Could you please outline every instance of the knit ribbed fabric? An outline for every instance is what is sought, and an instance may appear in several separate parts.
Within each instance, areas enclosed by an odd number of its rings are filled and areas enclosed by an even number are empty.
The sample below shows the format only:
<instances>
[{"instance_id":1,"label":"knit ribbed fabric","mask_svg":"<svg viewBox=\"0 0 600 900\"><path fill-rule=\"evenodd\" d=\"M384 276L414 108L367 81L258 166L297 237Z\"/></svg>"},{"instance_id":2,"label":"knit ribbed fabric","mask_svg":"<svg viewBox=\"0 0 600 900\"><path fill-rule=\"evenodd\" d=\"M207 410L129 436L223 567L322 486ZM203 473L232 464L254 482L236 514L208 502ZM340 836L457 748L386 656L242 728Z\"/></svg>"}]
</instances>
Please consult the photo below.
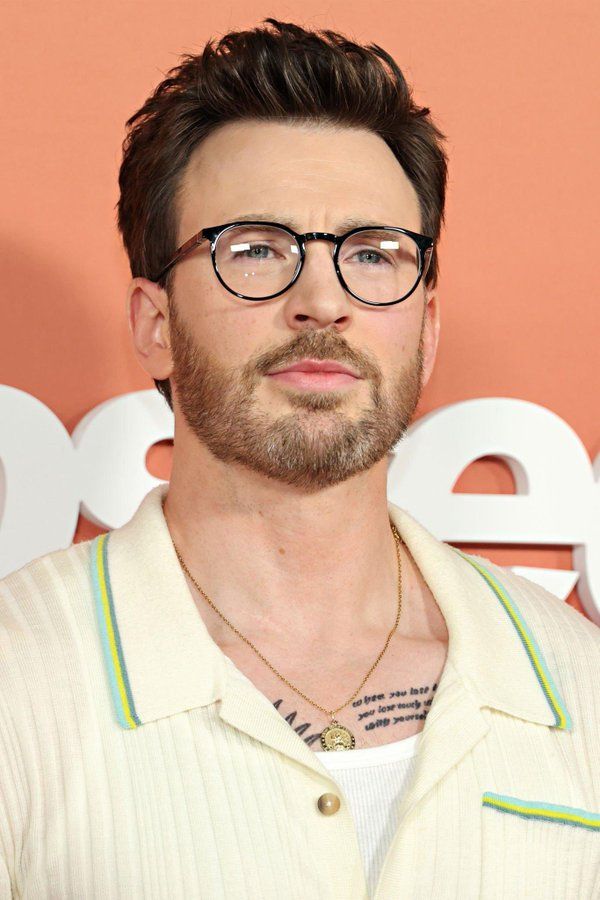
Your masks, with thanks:
<instances>
[{"instance_id":1,"label":"knit ribbed fabric","mask_svg":"<svg viewBox=\"0 0 600 900\"><path fill-rule=\"evenodd\" d=\"M449 635L447 659L423 726L409 779L397 789L395 832L390 822L382 842L389 844L377 877L367 874L363 854L367 845L365 796L377 798L377 784L394 780L384 769L369 772L370 786L357 803L356 771L330 772L324 762L257 687L233 663L209 636L175 554L161 506L168 485L159 485L146 496L130 522L99 537L43 556L0 581L0 900L324 900L456 900L599 900L600 888L600 630L590 620L537 585L480 557L464 555L435 537L405 511L390 503L388 512L444 615ZM318 798L336 792L341 802L334 814Z\"/></svg>"},{"instance_id":2,"label":"knit ribbed fabric","mask_svg":"<svg viewBox=\"0 0 600 900\"><path fill-rule=\"evenodd\" d=\"M339 786L349 806L355 823L359 847L365 868L368 894L372 899L384 860L397 828L399 802L412 774L420 737L419 733L405 739L380 746L349 751L318 751L316 754Z\"/></svg>"}]
</instances>

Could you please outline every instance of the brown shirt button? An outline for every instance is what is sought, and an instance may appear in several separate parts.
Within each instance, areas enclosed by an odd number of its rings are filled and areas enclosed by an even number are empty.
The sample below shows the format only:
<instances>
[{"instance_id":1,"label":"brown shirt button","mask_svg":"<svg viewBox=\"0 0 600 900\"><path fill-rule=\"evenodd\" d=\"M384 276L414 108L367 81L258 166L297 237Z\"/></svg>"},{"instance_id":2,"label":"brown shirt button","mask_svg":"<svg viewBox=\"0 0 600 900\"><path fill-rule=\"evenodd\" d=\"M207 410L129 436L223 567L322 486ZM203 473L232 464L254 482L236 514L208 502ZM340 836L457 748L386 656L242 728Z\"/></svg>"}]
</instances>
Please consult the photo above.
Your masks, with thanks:
<instances>
[{"instance_id":1,"label":"brown shirt button","mask_svg":"<svg viewBox=\"0 0 600 900\"><path fill-rule=\"evenodd\" d=\"M333 793L325 793L320 796L317 802L318 807L321 813L325 815L331 815L337 812L340 807L340 800L338 796Z\"/></svg>"}]
</instances>

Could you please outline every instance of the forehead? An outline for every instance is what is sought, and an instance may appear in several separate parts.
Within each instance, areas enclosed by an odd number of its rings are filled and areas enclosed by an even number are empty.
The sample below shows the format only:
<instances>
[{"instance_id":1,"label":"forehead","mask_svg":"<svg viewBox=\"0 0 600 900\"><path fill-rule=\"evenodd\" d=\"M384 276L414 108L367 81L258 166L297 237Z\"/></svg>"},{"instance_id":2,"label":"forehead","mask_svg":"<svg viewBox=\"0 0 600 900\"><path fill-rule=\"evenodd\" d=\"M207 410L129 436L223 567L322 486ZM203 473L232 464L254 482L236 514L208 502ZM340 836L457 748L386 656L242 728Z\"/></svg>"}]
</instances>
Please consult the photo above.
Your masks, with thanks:
<instances>
[{"instance_id":1,"label":"forehead","mask_svg":"<svg viewBox=\"0 0 600 900\"><path fill-rule=\"evenodd\" d=\"M244 121L227 124L212 132L192 154L181 180L178 198L179 237L183 241L201 228L219 224L263 210L294 223L299 231L314 229L337 230L338 223L354 218L400 226L420 232L421 220L416 191L392 151L380 137L364 129L300 123Z\"/></svg>"}]
</instances>

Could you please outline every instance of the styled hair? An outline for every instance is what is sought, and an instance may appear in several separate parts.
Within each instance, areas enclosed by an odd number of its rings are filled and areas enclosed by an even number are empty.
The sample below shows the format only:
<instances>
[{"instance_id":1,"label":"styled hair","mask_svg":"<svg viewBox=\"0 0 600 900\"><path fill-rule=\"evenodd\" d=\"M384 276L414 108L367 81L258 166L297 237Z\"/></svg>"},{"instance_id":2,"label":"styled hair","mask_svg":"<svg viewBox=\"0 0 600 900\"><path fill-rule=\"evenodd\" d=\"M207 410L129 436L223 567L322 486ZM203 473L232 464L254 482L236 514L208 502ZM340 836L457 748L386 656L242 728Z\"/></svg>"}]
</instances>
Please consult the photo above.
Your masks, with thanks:
<instances>
[{"instance_id":1,"label":"styled hair","mask_svg":"<svg viewBox=\"0 0 600 900\"><path fill-rule=\"evenodd\" d=\"M443 224L448 160L442 144L446 137L431 120L429 108L414 104L411 89L393 58L377 44L361 45L334 31L309 31L297 25L267 18L259 28L229 32L217 42L210 40L199 55L184 54L141 107L128 120L119 175L118 225L129 260L132 277L143 276L153 280L177 250L178 224L177 196L190 155L209 134L224 124L242 120L311 122L366 129L380 136L392 150L417 194L421 217L421 232L437 241ZM438 276L438 260L435 246L424 284L435 287ZM156 387L173 410L170 380L155 380ZM170 296L173 268L158 283Z\"/></svg>"}]
</instances>

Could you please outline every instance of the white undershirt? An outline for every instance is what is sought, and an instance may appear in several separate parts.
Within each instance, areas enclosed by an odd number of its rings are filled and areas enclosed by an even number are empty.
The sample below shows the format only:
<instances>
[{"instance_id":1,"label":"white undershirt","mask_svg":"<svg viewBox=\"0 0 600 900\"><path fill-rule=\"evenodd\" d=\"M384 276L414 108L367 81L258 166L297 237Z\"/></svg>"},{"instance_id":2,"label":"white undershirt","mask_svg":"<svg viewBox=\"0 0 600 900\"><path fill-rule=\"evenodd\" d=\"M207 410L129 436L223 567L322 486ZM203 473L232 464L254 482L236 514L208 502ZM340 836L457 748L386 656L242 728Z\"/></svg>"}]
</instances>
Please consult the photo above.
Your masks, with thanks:
<instances>
[{"instance_id":1,"label":"white undershirt","mask_svg":"<svg viewBox=\"0 0 600 900\"><path fill-rule=\"evenodd\" d=\"M359 845L365 868L369 897L373 896L386 854L397 827L397 810L399 802L411 776L422 732L396 742L372 748L366 748L349 751L318 751L316 755L339 785L354 817Z\"/></svg>"}]
</instances>

